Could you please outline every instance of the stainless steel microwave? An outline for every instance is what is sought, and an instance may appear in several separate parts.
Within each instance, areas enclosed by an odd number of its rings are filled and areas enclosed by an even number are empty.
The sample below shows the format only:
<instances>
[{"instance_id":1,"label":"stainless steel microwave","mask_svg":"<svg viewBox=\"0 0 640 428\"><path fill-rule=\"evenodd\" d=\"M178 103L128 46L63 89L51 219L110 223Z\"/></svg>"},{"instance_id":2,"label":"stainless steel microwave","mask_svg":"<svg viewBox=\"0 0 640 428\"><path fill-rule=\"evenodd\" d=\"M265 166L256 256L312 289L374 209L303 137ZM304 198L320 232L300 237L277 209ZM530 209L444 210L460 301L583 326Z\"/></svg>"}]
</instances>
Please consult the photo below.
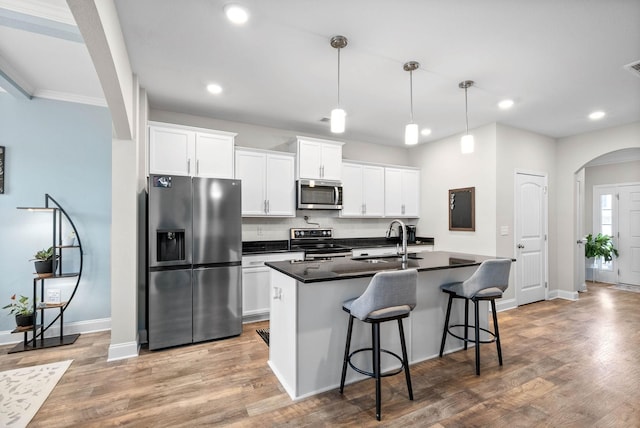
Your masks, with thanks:
<instances>
[{"instance_id":1,"label":"stainless steel microwave","mask_svg":"<svg viewBox=\"0 0 640 428\"><path fill-rule=\"evenodd\" d=\"M297 183L297 209L313 209L336 210L342 209L342 182L336 181L300 179Z\"/></svg>"}]
</instances>

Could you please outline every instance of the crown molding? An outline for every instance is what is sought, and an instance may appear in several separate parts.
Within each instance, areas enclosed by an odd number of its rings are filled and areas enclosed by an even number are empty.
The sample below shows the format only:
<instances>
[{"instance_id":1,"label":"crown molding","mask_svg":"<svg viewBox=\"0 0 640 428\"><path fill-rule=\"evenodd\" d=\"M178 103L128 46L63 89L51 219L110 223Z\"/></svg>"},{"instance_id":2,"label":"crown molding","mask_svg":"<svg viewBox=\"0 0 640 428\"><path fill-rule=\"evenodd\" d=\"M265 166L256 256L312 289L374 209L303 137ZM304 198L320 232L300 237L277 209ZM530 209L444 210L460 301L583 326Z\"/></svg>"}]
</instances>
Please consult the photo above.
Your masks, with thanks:
<instances>
[{"instance_id":1,"label":"crown molding","mask_svg":"<svg viewBox=\"0 0 640 428\"><path fill-rule=\"evenodd\" d=\"M43 90L39 89L41 90L37 90L33 93L33 97L62 101L74 103L84 104L102 107L108 107L106 100L104 98L96 97L92 97L69 93L47 90Z\"/></svg>"}]
</instances>

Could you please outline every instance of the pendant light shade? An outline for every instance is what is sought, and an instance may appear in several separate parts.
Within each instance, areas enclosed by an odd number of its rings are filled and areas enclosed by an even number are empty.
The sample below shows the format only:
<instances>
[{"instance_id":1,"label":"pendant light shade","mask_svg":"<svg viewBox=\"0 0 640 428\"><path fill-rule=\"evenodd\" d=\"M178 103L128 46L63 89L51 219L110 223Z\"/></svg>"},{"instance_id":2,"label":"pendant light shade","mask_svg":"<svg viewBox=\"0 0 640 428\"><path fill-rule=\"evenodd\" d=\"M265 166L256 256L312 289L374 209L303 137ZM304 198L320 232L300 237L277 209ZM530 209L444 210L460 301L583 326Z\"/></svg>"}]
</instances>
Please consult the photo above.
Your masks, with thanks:
<instances>
[{"instance_id":1,"label":"pendant light shade","mask_svg":"<svg viewBox=\"0 0 640 428\"><path fill-rule=\"evenodd\" d=\"M337 49L338 53L338 65L337 88L338 102L336 107L331 112L330 120L332 133L342 133L345 131L346 121L346 114L345 110L341 108L340 103L340 49L346 47L348 42L346 37L339 35L337 35L331 38L330 43L333 48Z\"/></svg>"},{"instance_id":2,"label":"pendant light shade","mask_svg":"<svg viewBox=\"0 0 640 428\"><path fill-rule=\"evenodd\" d=\"M418 142L418 125L414 123L410 123L406 125L405 130L405 144L408 145L416 145Z\"/></svg>"},{"instance_id":3,"label":"pendant light shade","mask_svg":"<svg viewBox=\"0 0 640 428\"><path fill-rule=\"evenodd\" d=\"M466 131L465 135L461 139L461 153L465 154L474 153L474 136L469 134L468 125L468 110L467 89L473 85L475 81L467 80L459 83L459 88L465 89L465 111L466 127Z\"/></svg>"},{"instance_id":4,"label":"pendant light shade","mask_svg":"<svg viewBox=\"0 0 640 428\"><path fill-rule=\"evenodd\" d=\"M462 154L466 154L473 153L474 151L474 139L473 135L467 134L461 138L461 152Z\"/></svg>"},{"instance_id":5,"label":"pendant light shade","mask_svg":"<svg viewBox=\"0 0 640 428\"><path fill-rule=\"evenodd\" d=\"M414 123L413 116L413 100L412 77L412 72L419 68L420 64L415 61L409 61L402 66L405 71L409 71L410 77L410 122L406 125L405 130L405 145L416 145L418 142L418 125Z\"/></svg>"},{"instance_id":6,"label":"pendant light shade","mask_svg":"<svg viewBox=\"0 0 640 428\"><path fill-rule=\"evenodd\" d=\"M346 119L346 112L341 108L336 108L331 111L330 123L331 125L331 133L342 133L345 131Z\"/></svg>"}]
</instances>

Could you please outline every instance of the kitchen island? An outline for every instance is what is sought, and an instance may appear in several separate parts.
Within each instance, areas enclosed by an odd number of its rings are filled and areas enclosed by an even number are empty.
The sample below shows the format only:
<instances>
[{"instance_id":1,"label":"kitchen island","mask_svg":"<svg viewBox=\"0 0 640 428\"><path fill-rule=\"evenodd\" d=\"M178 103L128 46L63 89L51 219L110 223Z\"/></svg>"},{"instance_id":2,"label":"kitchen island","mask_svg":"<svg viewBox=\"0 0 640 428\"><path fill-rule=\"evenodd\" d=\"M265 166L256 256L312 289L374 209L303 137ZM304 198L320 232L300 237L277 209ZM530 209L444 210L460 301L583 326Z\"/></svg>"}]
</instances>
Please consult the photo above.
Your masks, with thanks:
<instances>
[{"instance_id":1,"label":"kitchen island","mask_svg":"<svg viewBox=\"0 0 640 428\"><path fill-rule=\"evenodd\" d=\"M292 399L301 399L339 386L346 335L348 314L342 310L342 301L362 295L374 273L381 271L408 268L418 270L417 305L409 318L403 320L410 363L415 363L438 356L446 308L447 296L438 289L442 283L463 281L473 274L482 261L496 257L446 252L427 252L411 257L404 265L398 258L357 258L345 257L329 260L270 262L265 264L271 268L270 352L269 365ZM400 346L396 323L381 324L381 342L383 348L399 353ZM371 333L369 324L359 322L354 324L351 349L370 347ZM458 323L464 320L463 304L455 304L452 310L451 323ZM364 352L353 358L354 362L362 368L370 368L370 353ZM400 366L398 362L390 358L383 357L381 362L383 371ZM462 341L449 339L445 352L451 352L462 348ZM350 369L347 376L347 384L366 377ZM488 323L488 311L483 310L480 315L480 326L486 328Z\"/></svg>"}]
</instances>

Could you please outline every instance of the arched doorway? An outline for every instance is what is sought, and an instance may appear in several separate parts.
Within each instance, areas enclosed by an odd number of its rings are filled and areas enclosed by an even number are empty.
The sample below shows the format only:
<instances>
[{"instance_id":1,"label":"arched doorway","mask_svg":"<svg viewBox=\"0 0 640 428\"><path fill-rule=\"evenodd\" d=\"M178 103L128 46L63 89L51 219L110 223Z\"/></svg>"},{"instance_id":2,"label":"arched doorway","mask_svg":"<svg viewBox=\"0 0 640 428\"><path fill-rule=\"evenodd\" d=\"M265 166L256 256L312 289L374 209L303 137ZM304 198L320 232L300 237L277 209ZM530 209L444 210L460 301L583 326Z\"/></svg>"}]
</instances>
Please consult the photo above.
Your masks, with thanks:
<instances>
[{"instance_id":1,"label":"arched doorway","mask_svg":"<svg viewBox=\"0 0 640 428\"><path fill-rule=\"evenodd\" d=\"M584 236L590 233L594 234L600 231L595 223L597 213L594 207L594 186L615 185L622 183L635 183L639 182L640 147L631 147L607 152L595 157L584 164L575 174L574 198L576 242L574 265L576 291L586 291L587 287L585 279L586 270L584 252ZM617 275L613 274L607 277L607 282L611 282Z\"/></svg>"}]
</instances>

